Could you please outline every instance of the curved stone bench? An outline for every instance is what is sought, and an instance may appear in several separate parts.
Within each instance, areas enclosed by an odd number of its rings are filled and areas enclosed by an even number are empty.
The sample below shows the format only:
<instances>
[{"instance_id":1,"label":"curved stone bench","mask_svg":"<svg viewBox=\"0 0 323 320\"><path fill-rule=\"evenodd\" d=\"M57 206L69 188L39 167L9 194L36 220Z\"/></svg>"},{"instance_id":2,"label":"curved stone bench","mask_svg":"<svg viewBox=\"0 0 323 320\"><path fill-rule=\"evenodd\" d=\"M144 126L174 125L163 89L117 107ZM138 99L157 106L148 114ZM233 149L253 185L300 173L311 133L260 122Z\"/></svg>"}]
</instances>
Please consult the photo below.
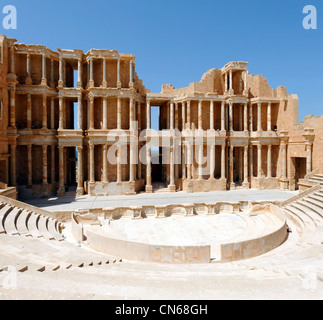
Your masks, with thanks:
<instances>
[{"instance_id":1,"label":"curved stone bench","mask_svg":"<svg viewBox=\"0 0 323 320\"><path fill-rule=\"evenodd\" d=\"M72 214L72 231L75 238L80 242L86 240L86 244L91 248L100 252L125 258L125 259L149 262L166 263L210 263L212 258L218 261L230 261L246 259L260 255L280 246L287 239L287 232L286 219L283 210L271 204L269 212L250 215L242 215L246 222L246 228L243 234L226 243L201 246L180 246L154 245L145 243L126 240L112 236L106 233L102 227L79 223L78 215ZM171 212L181 212L184 206L180 205L178 211L172 206L162 206L163 215L157 214L156 218L167 216L170 212L166 209L171 207ZM200 208L204 212L209 212L209 208L203 204ZM159 206L155 206L158 213ZM111 214L107 216L114 217Z\"/></svg>"},{"instance_id":2,"label":"curved stone bench","mask_svg":"<svg viewBox=\"0 0 323 320\"><path fill-rule=\"evenodd\" d=\"M0 196L0 233L6 233L10 235L17 235L30 236L38 238L42 237L51 240L60 240L64 239L62 232L63 226L55 219L53 214L44 210L28 205L12 199L7 199L6 197Z\"/></svg>"}]
</instances>

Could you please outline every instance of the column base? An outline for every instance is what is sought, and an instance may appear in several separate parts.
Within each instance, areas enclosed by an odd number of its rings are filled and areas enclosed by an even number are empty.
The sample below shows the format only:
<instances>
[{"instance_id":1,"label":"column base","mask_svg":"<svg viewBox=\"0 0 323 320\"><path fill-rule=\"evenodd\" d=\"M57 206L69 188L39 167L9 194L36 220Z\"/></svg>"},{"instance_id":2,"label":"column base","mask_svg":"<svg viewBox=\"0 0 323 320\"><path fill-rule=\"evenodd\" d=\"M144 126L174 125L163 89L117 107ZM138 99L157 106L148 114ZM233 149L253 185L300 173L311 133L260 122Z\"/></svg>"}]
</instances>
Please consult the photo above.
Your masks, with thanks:
<instances>
[{"instance_id":1,"label":"column base","mask_svg":"<svg viewBox=\"0 0 323 320\"><path fill-rule=\"evenodd\" d=\"M89 87L92 88L94 87L94 82L95 81L91 80L89 82Z\"/></svg>"},{"instance_id":2,"label":"column base","mask_svg":"<svg viewBox=\"0 0 323 320\"><path fill-rule=\"evenodd\" d=\"M236 184L235 183L231 183L230 186L230 190L236 190Z\"/></svg>"},{"instance_id":3,"label":"column base","mask_svg":"<svg viewBox=\"0 0 323 320\"><path fill-rule=\"evenodd\" d=\"M243 93L244 96L248 96L249 93L248 90L244 90Z\"/></svg>"},{"instance_id":4,"label":"column base","mask_svg":"<svg viewBox=\"0 0 323 320\"><path fill-rule=\"evenodd\" d=\"M150 185L146 185L145 192L148 193L153 193L153 187Z\"/></svg>"},{"instance_id":5,"label":"column base","mask_svg":"<svg viewBox=\"0 0 323 320\"><path fill-rule=\"evenodd\" d=\"M44 77L41 81L41 85L43 86L47 86L47 79L44 79Z\"/></svg>"},{"instance_id":6,"label":"column base","mask_svg":"<svg viewBox=\"0 0 323 320\"><path fill-rule=\"evenodd\" d=\"M242 187L243 185L243 189L250 189L250 183L248 182L243 182Z\"/></svg>"},{"instance_id":7,"label":"column base","mask_svg":"<svg viewBox=\"0 0 323 320\"><path fill-rule=\"evenodd\" d=\"M64 82L60 80L58 82L58 88L63 88L64 86Z\"/></svg>"},{"instance_id":8,"label":"column base","mask_svg":"<svg viewBox=\"0 0 323 320\"><path fill-rule=\"evenodd\" d=\"M25 81L25 84L28 85L32 85L32 78L31 77L27 77Z\"/></svg>"},{"instance_id":9,"label":"column base","mask_svg":"<svg viewBox=\"0 0 323 320\"><path fill-rule=\"evenodd\" d=\"M65 187L59 187L58 191L57 192L57 196L60 197L64 196L65 194Z\"/></svg>"},{"instance_id":10,"label":"column base","mask_svg":"<svg viewBox=\"0 0 323 320\"><path fill-rule=\"evenodd\" d=\"M129 83L129 88L132 89L134 88L134 83L132 82Z\"/></svg>"},{"instance_id":11,"label":"column base","mask_svg":"<svg viewBox=\"0 0 323 320\"><path fill-rule=\"evenodd\" d=\"M228 94L232 96L233 94L234 96L234 90L232 89L231 88L228 92Z\"/></svg>"},{"instance_id":12,"label":"column base","mask_svg":"<svg viewBox=\"0 0 323 320\"><path fill-rule=\"evenodd\" d=\"M280 184L280 189L283 190L288 191L289 189L289 179L281 179L279 180Z\"/></svg>"},{"instance_id":13,"label":"column base","mask_svg":"<svg viewBox=\"0 0 323 320\"><path fill-rule=\"evenodd\" d=\"M119 80L117 83L117 88L120 89L122 88L122 84Z\"/></svg>"},{"instance_id":14,"label":"column base","mask_svg":"<svg viewBox=\"0 0 323 320\"><path fill-rule=\"evenodd\" d=\"M81 89L82 87L82 82L77 82L77 88Z\"/></svg>"},{"instance_id":15,"label":"column base","mask_svg":"<svg viewBox=\"0 0 323 320\"><path fill-rule=\"evenodd\" d=\"M169 192L173 192L172 193L176 192L176 186L174 185L169 185L168 188Z\"/></svg>"},{"instance_id":16,"label":"column base","mask_svg":"<svg viewBox=\"0 0 323 320\"><path fill-rule=\"evenodd\" d=\"M84 188L77 188L76 193L76 195L77 197L85 195L84 194Z\"/></svg>"},{"instance_id":17,"label":"column base","mask_svg":"<svg viewBox=\"0 0 323 320\"><path fill-rule=\"evenodd\" d=\"M107 81L103 81L102 84L102 86L103 88L107 88Z\"/></svg>"}]
</instances>

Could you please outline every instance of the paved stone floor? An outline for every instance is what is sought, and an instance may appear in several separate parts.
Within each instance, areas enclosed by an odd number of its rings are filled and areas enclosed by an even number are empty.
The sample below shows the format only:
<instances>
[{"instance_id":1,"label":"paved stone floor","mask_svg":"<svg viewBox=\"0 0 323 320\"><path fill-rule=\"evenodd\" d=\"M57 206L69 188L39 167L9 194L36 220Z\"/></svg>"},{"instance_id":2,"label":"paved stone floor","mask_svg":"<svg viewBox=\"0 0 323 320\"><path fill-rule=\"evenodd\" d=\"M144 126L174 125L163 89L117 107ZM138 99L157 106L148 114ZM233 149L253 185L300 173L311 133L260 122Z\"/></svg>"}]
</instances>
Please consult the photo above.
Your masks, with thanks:
<instances>
[{"instance_id":1,"label":"paved stone floor","mask_svg":"<svg viewBox=\"0 0 323 320\"><path fill-rule=\"evenodd\" d=\"M235 190L233 191L214 192L202 193L188 193L184 192L170 193L140 194L132 196L91 197L86 195L78 198L67 196L58 198L40 199L25 200L26 203L51 211L68 211L80 209L103 208L123 206L131 206L154 205L171 204L194 203L222 202L249 201L283 201L297 194L298 192L275 190Z\"/></svg>"}]
</instances>

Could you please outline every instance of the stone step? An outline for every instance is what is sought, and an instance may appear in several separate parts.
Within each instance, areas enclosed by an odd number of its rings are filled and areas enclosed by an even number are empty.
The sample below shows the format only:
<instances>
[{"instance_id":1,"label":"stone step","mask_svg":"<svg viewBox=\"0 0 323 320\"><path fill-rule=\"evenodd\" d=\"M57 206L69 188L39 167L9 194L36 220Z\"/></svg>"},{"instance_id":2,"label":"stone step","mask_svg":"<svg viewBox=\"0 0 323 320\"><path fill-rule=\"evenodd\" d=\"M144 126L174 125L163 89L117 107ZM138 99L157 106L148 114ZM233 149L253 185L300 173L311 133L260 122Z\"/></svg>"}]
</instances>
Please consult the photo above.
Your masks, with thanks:
<instances>
[{"instance_id":1,"label":"stone step","mask_svg":"<svg viewBox=\"0 0 323 320\"><path fill-rule=\"evenodd\" d=\"M297 201L294 205L308 216L309 218L313 220L316 225L322 222L323 222L322 217L314 210L308 206L301 201Z\"/></svg>"},{"instance_id":2,"label":"stone step","mask_svg":"<svg viewBox=\"0 0 323 320\"><path fill-rule=\"evenodd\" d=\"M43 237L42 236L42 235L39 231L37 227L37 220L39 215L35 214L36 213L31 213L29 217L28 216L27 225L28 231L31 233L32 237L39 238Z\"/></svg>"},{"instance_id":3,"label":"stone step","mask_svg":"<svg viewBox=\"0 0 323 320\"><path fill-rule=\"evenodd\" d=\"M300 235L306 228L306 225L304 221L294 212L293 208L290 208L289 206L285 206L287 207L284 207L285 213L286 211L286 216L288 220L292 220L294 224L298 227L297 231Z\"/></svg>"},{"instance_id":4,"label":"stone step","mask_svg":"<svg viewBox=\"0 0 323 320\"><path fill-rule=\"evenodd\" d=\"M321 208L322 206L322 202L318 200L314 199L313 198L308 196L309 197L304 198L304 200L311 203L316 205L316 206Z\"/></svg>"},{"instance_id":5,"label":"stone step","mask_svg":"<svg viewBox=\"0 0 323 320\"><path fill-rule=\"evenodd\" d=\"M19 234L16 228L15 221L17 216L22 210L16 207L12 209L8 215L6 215L3 222L4 228L7 234L12 235L19 235Z\"/></svg>"},{"instance_id":6,"label":"stone step","mask_svg":"<svg viewBox=\"0 0 323 320\"><path fill-rule=\"evenodd\" d=\"M298 217L300 217L303 222L304 222L307 229L314 231L316 230L316 224L313 220L313 219L308 216L296 203L292 203L288 206L287 206L290 210L294 212Z\"/></svg>"},{"instance_id":7,"label":"stone step","mask_svg":"<svg viewBox=\"0 0 323 320\"><path fill-rule=\"evenodd\" d=\"M64 240L64 236L60 233L58 232L56 227L58 223L56 220L49 218L47 222L47 228L48 232L52 235L55 240L60 241Z\"/></svg>"},{"instance_id":8,"label":"stone step","mask_svg":"<svg viewBox=\"0 0 323 320\"><path fill-rule=\"evenodd\" d=\"M37 230L38 229L40 233L45 239L52 240L54 239L53 235L50 234L47 228L48 219L50 218L39 215L36 221Z\"/></svg>"},{"instance_id":9,"label":"stone step","mask_svg":"<svg viewBox=\"0 0 323 320\"><path fill-rule=\"evenodd\" d=\"M4 229L3 218L14 208L9 205L7 205L3 206L0 210L0 233L5 233L5 227Z\"/></svg>"},{"instance_id":10,"label":"stone step","mask_svg":"<svg viewBox=\"0 0 323 320\"><path fill-rule=\"evenodd\" d=\"M309 182L316 184L318 184L323 185L323 181L319 179L315 179L311 178L310 177Z\"/></svg>"},{"instance_id":11,"label":"stone step","mask_svg":"<svg viewBox=\"0 0 323 320\"><path fill-rule=\"evenodd\" d=\"M317 201L319 203L321 203L322 208L323 206L323 198L320 196L315 194L312 194L308 195L308 198L310 198Z\"/></svg>"},{"instance_id":12,"label":"stone step","mask_svg":"<svg viewBox=\"0 0 323 320\"><path fill-rule=\"evenodd\" d=\"M320 222L322 223L323 221L323 208L308 201L307 202L307 198L302 199L304 200L299 200L298 203L306 207L310 210L311 210L316 214L319 221Z\"/></svg>"},{"instance_id":13,"label":"stone step","mask_svg":"<svg viewBox=\"0 0 323 320\"><path fill-rule=\"evenodd\" d=\"M20 212L16 219L15 226L16 224L17 231L18 231L20 235L28 236L31 235L27 227L27 221L28 217L30 214L28 211L24 210Z\"/></svg>"}]
</instances>

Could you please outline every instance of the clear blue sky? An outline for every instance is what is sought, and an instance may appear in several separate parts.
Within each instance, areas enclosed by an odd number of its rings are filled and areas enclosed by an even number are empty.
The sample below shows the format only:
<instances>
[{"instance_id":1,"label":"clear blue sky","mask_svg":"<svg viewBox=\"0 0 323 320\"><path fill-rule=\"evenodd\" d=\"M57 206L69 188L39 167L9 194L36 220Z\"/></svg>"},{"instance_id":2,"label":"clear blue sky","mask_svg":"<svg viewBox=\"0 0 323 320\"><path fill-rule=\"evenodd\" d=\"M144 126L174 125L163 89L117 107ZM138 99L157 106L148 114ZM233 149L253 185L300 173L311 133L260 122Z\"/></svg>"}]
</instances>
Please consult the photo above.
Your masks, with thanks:
<instances>
[{"instance_id":1,"label":"clear blue sky","mask_svg":"<svg viewBox=\"0 0 323 320\"><path fill-rule=\"evenodd\" d=\"M15 5L18 13L18 29L9 31L2 29L3 34L16 38L18 42L30 44L43 44L54 50L58 48L88 50L92 48L116 49L123 53L132 53L136 55L136 69L145 86L155 92L160 92L162 83L172 83L176 88L186 86L191 82L200 80L203 73L212 68L220 68L232 60L248 61L250 73L264 75L272 87L283 85L287 87L288 93L297 93L300 99L300 121L306 114L323 115L322 105L323 79L323 2L318 0L245 0L202 0L198 1L180 0L125 0L121 1L99 0L84 1L74 0L57 0L53 1L39 0L1 0L2 7L8 4ZM318 30L305 30L301 24L305 16L302 12L304 5L316 5L318 13Z\"/></svg>"}]
</instances>

